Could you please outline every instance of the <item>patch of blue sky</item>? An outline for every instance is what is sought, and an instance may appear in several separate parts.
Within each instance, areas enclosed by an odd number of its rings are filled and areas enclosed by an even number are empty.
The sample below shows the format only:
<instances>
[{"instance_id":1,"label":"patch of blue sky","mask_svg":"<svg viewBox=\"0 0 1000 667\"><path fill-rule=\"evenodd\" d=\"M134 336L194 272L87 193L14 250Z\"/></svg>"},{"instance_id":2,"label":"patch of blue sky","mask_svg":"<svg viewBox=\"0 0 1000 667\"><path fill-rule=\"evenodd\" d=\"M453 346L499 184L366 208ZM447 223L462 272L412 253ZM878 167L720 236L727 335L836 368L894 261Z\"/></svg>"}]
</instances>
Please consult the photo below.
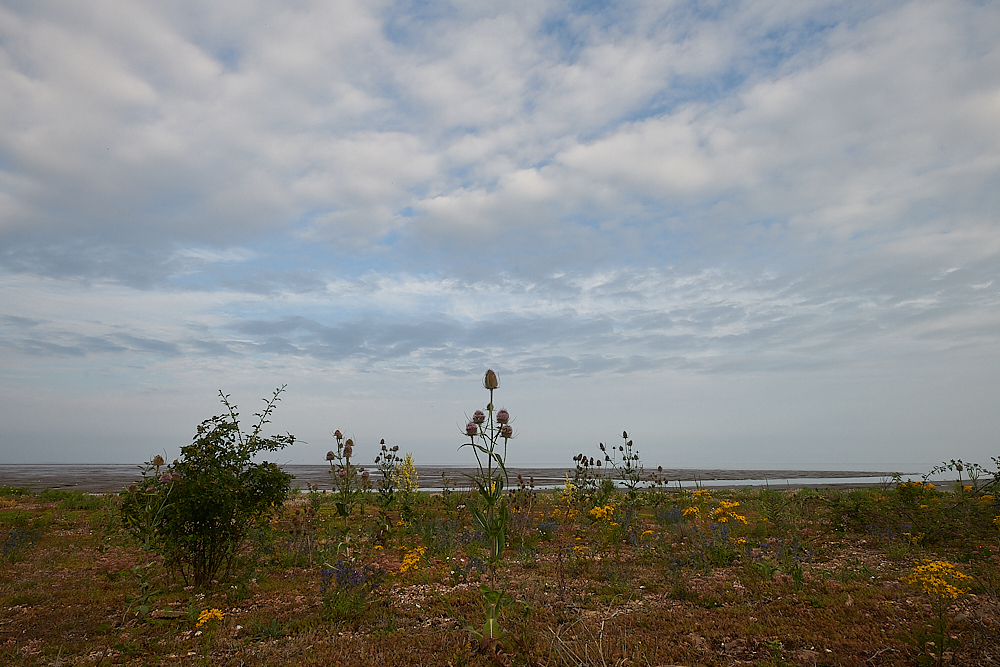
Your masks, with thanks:
<instances>
[{"instance_id":1,"label":"patch of blue sky","mask_svg":"<svg viewBox=\"0 0 1000 667\"><path fill-rule=\"evenodd\" d=\"M399 0L386 5L382 13L384 20L382 33L393 43L402 46L415 46L424 44L430 36L436 32L435 28L441 21L458 17L459 13L454 6L446 2L436 2L429 0Z\"/></svg>"}]
</instances>

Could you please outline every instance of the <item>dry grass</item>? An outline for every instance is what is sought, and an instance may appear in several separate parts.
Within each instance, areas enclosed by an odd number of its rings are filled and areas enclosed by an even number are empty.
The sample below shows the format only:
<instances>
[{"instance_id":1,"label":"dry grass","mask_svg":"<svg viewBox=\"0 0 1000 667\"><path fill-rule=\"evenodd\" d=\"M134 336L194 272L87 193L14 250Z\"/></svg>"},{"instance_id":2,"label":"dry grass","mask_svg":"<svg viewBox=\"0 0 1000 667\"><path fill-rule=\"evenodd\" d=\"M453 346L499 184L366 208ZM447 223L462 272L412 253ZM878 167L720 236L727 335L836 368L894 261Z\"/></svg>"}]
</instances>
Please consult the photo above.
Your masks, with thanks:
<instances>
[{"instance_id":1,"label":"dry grass","mask_svg":"<svg viewBox=\"0 0 1000 667\"><path fill-rule=\"evenodd\" d=\"M947 656L953 665L984 665L1000 663L998 541L990 506L973 503L955 515L956 496L942 493L926 526L939 533L918 539L890 529L909 509L892 491L854 492L850 503L845 492L764 494L730 491L748 518L714 554L689 521L655 521L657 507L645 507L633 522L633 538L587 519L585 506L573 522L562 524L547 541L535 527L539 518L551 516L557 497L540 493L523 534L513 534L499 579L517 599L502 612L503 645L487 653L478 652L465 628L483 623L476 569L463 581L451 574L454 564L476 556L477 545L458 538L469 525L454 498L422 497L415 526L400 526L380 535L375 511L356 521L349 549L358 562L398 571L401 549L423 544L429 550L418 568L392 577L349 617L332 616L320 590L320 568L324 560L347 556L328 505L313 515L307 497L297 495L265 542L257 545L237 579L203 592L183 588L153 557L129 541L114 525L113 496L97 509L67 510L33 496L7 499L0 511L0 540L16 529L38 532L34 543L8 551L0 573L0 663L15 665L469 665L913 665L921 655L915 636L931 619L929 602L898 579L923 557L952 560L978 579L972 594L960 599L949 611L951 633L961 645ZM218 608L226 615L210 638L194 627L200 610ZM292 552L294 535L312 535L312 547ZM684 500L668 494L660 497L661 508ZM138 611L148 601L150 615Z\"/></svg>"}]
</instances>

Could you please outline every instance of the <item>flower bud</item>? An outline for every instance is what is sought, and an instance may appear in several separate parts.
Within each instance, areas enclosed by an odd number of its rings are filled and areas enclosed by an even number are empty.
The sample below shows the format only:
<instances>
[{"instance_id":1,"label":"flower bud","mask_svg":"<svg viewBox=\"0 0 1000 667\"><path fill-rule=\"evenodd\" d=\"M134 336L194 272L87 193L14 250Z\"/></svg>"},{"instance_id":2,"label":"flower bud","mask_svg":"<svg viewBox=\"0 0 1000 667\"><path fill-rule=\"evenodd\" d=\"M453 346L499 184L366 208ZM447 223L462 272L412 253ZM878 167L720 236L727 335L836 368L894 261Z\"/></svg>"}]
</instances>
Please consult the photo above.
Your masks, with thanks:
<instances>
[{"instance_id":1,"label":"flower bud","mask_svg":"<svg viewBox=\"0 0 1000 667\"><path fill-rule=\"evenodd\" d=\"M380 440L380 444L384 446L385 445L385 441L386 440L382 439Z\"/></svg>"},{"instance_id":2,"label":"flower bud","mask_svg":"<svg viewBox=\"0 0 1000 667\"><path fill-rule=\"evenodd\" d=\"M599 443L599 448L602 452L605 451L606 451L605 445L603 443Z\"/></svg>"},{"instance_id":3,"label":"flower bud","mask_svg":"<svg viewBox=\"0 0 1000 667\"><path fill-rule=\"evenodd\" d=\"M601 461L599 459L596 461L596 465L597 467L601 467Z\"/></svg>"},{"instance_id":4,"label":"flower bud","mask_svg":"<svg viewBox=\"0 0 1000 667\"><path fill-rule=\"evenodd\" d=\"M486 373L484 379L484 387L489 390L497 389L498 385L498 379L494 371L490 369Z\"/></svg>"},{"instance_id":5,"label":"flower bud","mask_svg":"<svg viewBox=\"0 0 1000 667\"><path fill-rule=\"evenodd\" d=\"M336 456L334 452L332 451L328 451L325 457L327 461L332 461L334 460Z\"/></svg>"},{"instance_id":6,"label":"flower bud","mask_svg":"<svg viewBox=\"0 0 1000 667\"><path fill-rule=\"evenodd\" d=\"M342 439L343 435L339 429L337 429L333 434L334 437L338 440Z\"/></svg>"},{"instance_id":7,"label":"flower bud","mask_svg":"<svg viewBox=\"0 0 1000 667\"><path fill-rule=\"evenodd\" d=\"M622 439L627 439L628 437L627 432L623 431L622 437L624 438Z\"/></svg>"},{"instance_id":8,"label":"flower bud","mask_svg":"<svg viewBox=\"0 0 1000 667\"><path fill-rule=\"evenodd\" d=\"M510 419L510 416L507 410L502 408L496 415L496 420L501 424L507 424Z\"/></svg>"},{"instance_id":9,"label":"flower bud","mask_svg":"<svg viewBox=\"0 0 1000 667\"><path fill-rule=\"evenodd\" d=\"M511 427L509 424L504 424L501 428L500 435L506 439L512 438L513 433L512 425Z\"/></svg>"},{"instance_id":10,"label":"flower bud","mask_svg":"<svg viewBox=\"0 0 1000 667\"><path fill-rule=\"evenodd\" d=\"M470 436L475 436L478 431L478 425L474 422L469 422L466 427L466 434Z\"/></svg>"},{"instance_id":11,"label":"flower bud","mask_svg":"<svg viewBox=\"0 0 1000 667\"><path fill-rule=\"evenodd\" d=\"M151 464L157 467L164 465L164 460L162 456L158 455L156 455L153 459Z\"/></svg>"},{"instance_id":12,"label":"flower bud","mask_svg":"<svg viewBox=\"0 0 1000 667\"><path fill-rule=\"evenodd\" d=\"M398 445L391 447L391 451L395 452L399 450L399 446Z\"/></svg>"},{"instance_id":13,"label":"flower bud","mask_svg":"<svg viewBox=\"0 0 1000 667\"><path fill-rule=\"evenodd\" d=\"M473 415L472 421L477 424L484 424L486 417L482 410L476 410Z\"/></svg>"}]
</instances>

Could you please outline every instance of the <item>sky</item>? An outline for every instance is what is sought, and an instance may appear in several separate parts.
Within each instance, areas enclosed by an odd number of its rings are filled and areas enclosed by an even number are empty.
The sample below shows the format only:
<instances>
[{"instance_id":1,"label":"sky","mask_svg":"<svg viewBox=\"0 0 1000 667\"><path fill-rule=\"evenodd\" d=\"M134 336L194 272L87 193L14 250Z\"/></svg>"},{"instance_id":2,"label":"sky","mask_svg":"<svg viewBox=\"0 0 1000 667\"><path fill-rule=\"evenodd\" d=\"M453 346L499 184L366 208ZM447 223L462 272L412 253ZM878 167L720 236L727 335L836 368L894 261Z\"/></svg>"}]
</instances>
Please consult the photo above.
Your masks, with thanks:
<instances>
[{"instance_id":1,"label":"sky","mask_svg":"<svg viewBox=\"0 0 1000 667\"><path fill-rule=\"evenodd\" d=\"M245 426L276 387L287 386L269 428L300 440L271 459L323 465L334 428L354 437L358 459L374 458L380 438L413 454L416 464L473 464L461 432L468 416L487 402L481 376L490 367L501 377L496 402L514 416L510 465L564 466L628 431L646 466L924 471L952 457L988 464L1000 451L1000 4L988 2L833 1L465 2L182 0L0 1L0 463L140 463L159 453L175 458L202 420L221 413L220 390L238 404Z\"/></svg>"}]
</instances>

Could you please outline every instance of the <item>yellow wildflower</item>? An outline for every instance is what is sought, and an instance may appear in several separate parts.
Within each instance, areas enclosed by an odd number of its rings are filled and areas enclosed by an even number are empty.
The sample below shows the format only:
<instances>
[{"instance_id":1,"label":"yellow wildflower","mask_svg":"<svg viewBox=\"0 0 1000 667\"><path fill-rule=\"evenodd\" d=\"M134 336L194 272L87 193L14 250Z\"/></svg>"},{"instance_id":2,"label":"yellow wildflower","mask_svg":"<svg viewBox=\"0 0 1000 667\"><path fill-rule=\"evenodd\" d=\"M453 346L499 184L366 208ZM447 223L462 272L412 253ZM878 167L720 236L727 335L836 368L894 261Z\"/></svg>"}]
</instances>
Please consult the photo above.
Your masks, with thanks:
<instances>
[{"instance_id":1,"label":"yellow wildflower","mask_svg":"<svg viewBox=\"0 0 1000 667\"><path fill-rule=\"evenodd\" d=\"M423 556L426 551L426 547L422 546L418 546L411 550L407 550L400 567L400 574L408 571L417 569Z\"/></svg>"},{"instance_id":2,"label":"yellow wildflower","mask_svg":"<svg viewBox=\"0 0 1000 667\"><path fill-rule=\"evenodd\" d=\"M214 609L202 610L199 615L196 627L201 628L214 621L223 621L224 615L221 610L212 608Z\"/></svg>"},{"instance_id":3,"label":"yellow wildflower","mask_svg":"<svg viewBox=\"0 0 1000 667\"><path fill-rule=\"evenodd\" d=\"M922 564L914 568L910 574L901 577L901 581L916 588L929 596L936 601L944 602L956 599L967 592L973 579L957 570L954 565L946 561L933 561L925 560Z\"/></svg>"}]
</instances>

